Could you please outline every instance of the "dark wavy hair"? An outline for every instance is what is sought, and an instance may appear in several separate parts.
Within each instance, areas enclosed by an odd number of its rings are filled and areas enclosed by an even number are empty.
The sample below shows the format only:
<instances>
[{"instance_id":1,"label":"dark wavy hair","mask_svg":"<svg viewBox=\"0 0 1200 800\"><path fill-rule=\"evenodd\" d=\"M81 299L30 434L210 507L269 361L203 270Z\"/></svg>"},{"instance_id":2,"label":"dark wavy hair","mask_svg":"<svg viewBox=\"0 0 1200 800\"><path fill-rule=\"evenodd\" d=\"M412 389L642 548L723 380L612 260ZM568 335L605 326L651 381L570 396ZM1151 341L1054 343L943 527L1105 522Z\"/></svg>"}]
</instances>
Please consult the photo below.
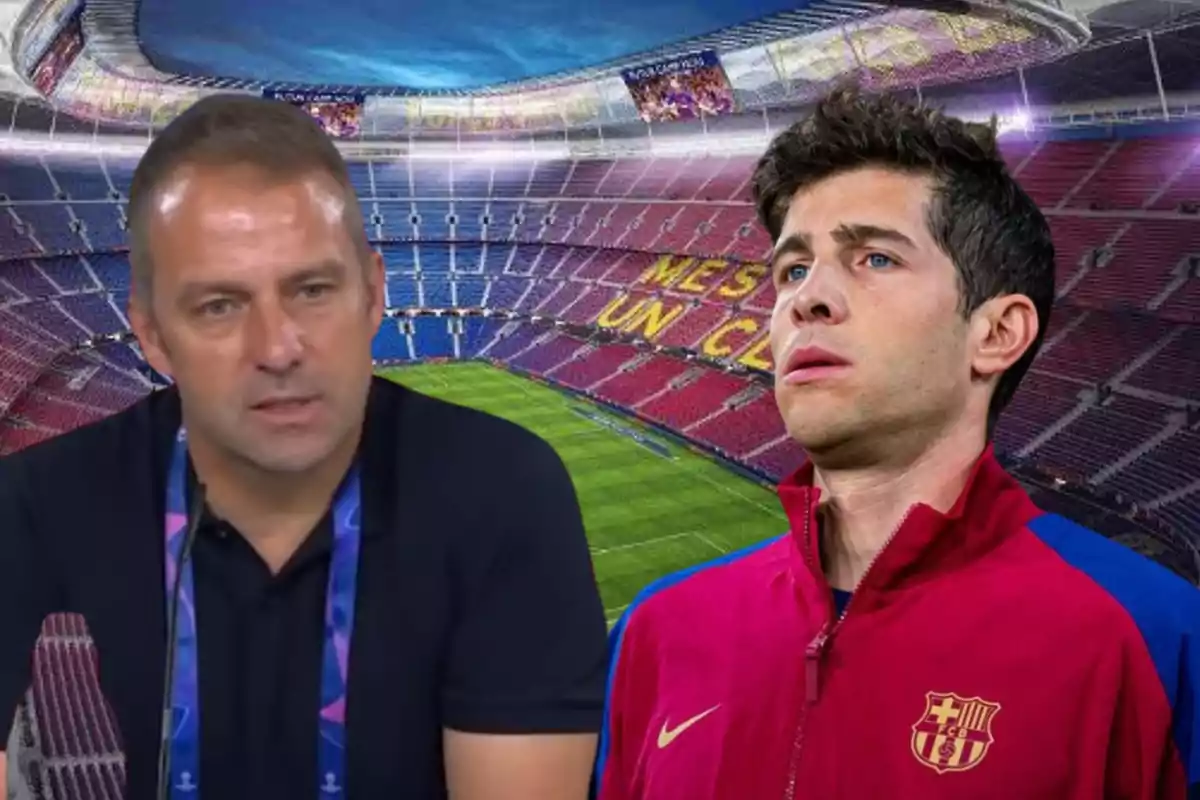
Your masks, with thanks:
<instances>
[{"instance_id":1,"label":"dark wavy hair","mask_svg":"<svg viewBox=\"0 0 1200 800\"><path fill-rule=\"evenodd\" d=\"M1041 346L1048 325L1055 293L1055 250L1046 218L1009 173L996 144L996 124L969 123L944 114L939 110L890 95L867 95L852 87L839 87L821 99L807 116L778 135L758 163L751 183L759 220L776 242L795 193L836 174L862 167L878 167L932 178L933 188L926 221L932 237L955 266L960 283L961 311L965 317L989 299L1006 293L1028 296L1036 309L1039 325L1036 339L1022 357L1000 377L988 408L989 439L1001 412L1008 405Z\"/></svg>"}]
</instances>

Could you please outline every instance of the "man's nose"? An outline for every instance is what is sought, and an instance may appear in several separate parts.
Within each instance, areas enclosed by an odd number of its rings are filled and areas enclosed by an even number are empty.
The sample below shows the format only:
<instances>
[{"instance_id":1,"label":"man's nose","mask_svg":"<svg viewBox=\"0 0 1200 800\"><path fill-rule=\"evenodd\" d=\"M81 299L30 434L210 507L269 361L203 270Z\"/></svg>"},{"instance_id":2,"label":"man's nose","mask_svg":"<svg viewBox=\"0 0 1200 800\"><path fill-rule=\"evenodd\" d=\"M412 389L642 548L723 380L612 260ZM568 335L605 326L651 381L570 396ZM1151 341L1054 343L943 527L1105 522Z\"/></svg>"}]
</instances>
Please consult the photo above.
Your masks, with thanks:
<instances>
[{"instance_id":1,"label":"man's nose","mask_svg":"<svg viewBox=\"0 0 1200 800\"><path fill-rule=\"evenodd\" d=\"M304 350L304 330L281 304L276 302L258 303L252 313L252 328L249 336L253 360L258 368L271 373L285 373L295 368L301 361Z\"/></svg>"},{"instance_id":2,"label":"man's nose","mask_svg":"<svg viewBox=\"0 0 1200 800\"><path fill-rule=\"evenodd\" d=\"M813 265L805 279L796 290L791 299L791 314L793 322L799 324L811 324L815 323L838 324L846 318L848 310L844 288L840 283L841 265L817 262Z\"/></svg>"}]
</instances>

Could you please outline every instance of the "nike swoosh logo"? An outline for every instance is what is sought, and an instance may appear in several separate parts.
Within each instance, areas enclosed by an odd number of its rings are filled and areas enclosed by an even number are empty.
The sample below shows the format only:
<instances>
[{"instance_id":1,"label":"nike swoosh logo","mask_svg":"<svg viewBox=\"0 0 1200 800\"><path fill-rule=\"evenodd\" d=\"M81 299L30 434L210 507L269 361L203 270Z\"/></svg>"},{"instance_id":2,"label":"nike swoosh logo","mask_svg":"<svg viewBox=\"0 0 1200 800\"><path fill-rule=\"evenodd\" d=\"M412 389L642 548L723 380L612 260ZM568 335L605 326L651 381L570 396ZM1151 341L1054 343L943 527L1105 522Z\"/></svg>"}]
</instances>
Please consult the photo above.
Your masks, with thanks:
<instances>
[{"instance_id":1,"label":"nike swoosh logo","mask_svg":"<svg viewBox=\"0 0 1200 800\"><path fill-rule=\"evenodd\" d=\"M668 746L682 733L718 709L721 705L719 704L690 718L672 729L667 728L669 727L665 719L657 739L657 746L661 749Z\"/></svg>"}]
</instances>

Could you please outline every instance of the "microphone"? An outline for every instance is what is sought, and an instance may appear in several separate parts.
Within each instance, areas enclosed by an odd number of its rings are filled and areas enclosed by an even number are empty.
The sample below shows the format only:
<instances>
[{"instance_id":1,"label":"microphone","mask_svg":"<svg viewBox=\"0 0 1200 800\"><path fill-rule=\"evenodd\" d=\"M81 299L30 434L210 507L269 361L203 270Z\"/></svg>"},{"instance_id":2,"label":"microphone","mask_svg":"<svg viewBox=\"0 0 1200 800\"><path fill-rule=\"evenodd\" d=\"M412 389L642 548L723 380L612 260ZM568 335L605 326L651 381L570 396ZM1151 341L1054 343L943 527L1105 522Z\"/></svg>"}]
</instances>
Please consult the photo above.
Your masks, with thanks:
<instances>
[{"instance_id":1,"label":"microphone","mask_svg":"<svg viewBox=\"0 0 1200 800\"><path fill-rule=\"evenodd\" d=\"M187 527L171 590L167 619L167 648L165 662L165 677L161 707L162 730L160 736L158 760L158 788L156 794L157 800L170 800L170 754L173 729L173 700L172 693L176 667L176 647L178 635L177 621L183 572L199 529L205 505L205 486L197 481L189 509Z\"/></svg>"}]
</instances>

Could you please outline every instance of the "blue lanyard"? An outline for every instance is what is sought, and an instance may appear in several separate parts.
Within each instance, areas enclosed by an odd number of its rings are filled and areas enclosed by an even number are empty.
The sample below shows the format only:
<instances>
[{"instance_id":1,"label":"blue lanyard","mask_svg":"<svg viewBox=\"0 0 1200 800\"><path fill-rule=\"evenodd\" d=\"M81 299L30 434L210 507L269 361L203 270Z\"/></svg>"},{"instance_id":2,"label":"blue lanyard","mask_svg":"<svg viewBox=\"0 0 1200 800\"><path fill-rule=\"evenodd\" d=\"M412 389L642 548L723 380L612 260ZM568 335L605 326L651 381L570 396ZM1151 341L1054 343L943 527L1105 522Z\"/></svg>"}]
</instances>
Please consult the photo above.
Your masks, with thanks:
<instances>
[{"instance_id":1,"label":"blue lanyard","mask_svg":"<svg viewBox=\"0 0 1200 800\"><path fill-rule=\"evenodd\" d=\"M361 482L357 465L344 480L334 502L334 545L326 596L320 710L318 724L318 798L333 799L345 797L345 707L349 657L354 620L360 541ZM197 639L193 570L190 558L184 565L180 584L174 678L172 688L172 732L170 744L170 796L172 800L198 800L200 788L200 744ZM167 613L188 525L187 500L186 433L182 428L176 439L168 479L165 531L165 565Z\"/></svg>"}]
</instances>

